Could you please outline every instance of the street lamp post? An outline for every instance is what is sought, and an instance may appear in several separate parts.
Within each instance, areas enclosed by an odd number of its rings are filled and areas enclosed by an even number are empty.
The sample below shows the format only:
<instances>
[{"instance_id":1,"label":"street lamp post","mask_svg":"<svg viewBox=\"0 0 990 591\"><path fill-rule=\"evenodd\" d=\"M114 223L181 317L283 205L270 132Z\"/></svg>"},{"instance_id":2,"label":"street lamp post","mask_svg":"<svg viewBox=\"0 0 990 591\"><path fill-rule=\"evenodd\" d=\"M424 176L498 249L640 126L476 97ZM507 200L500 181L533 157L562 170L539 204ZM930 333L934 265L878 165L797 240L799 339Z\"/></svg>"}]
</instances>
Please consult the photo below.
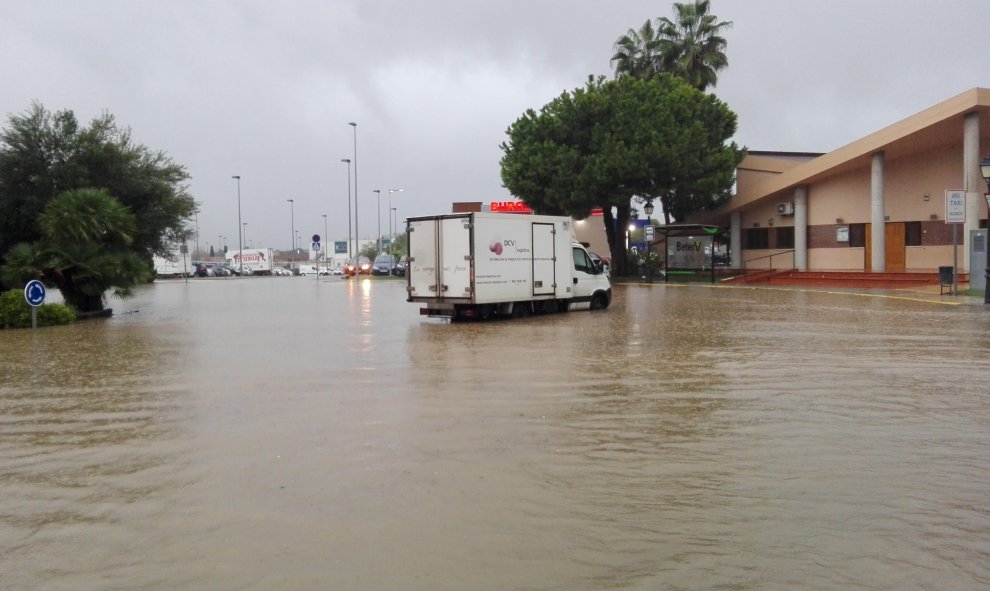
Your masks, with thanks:
<instances>
[{"instance_id":1,"label":"street lamp post","mask_svg":"<svg viewBox=\"0 0 990 591\"><path fill-rule=\"evenodd\" d=\"M381 193L381 189L376 189L372 191L377 194L378 208L377 218L378 224L377 251L376 255L381 252L381 222L380 224L381 203L380 199Z\"/></svg>"},{"instance_id":2,"label":"street lamp post","mask_svg":"<svg viewBox=\"0 0 990 591\"><path fill-rule=\"evenodd\" d=\"M394 243L398 228L397 225L396 214L397 208L393 207L390 208L392 216L391 218L395 231L390 238L390 245L389 254L394 254Z\"/></svg>"},{"instance_id":3,"label":"street lamp post","mask_svg":"<svg viewBox=\"0 0 990 591\"><path fill-rule=\"evenodd\" d=\"M389 232L390 236L389 249L389 255L393 254L393 249L394 237L395 233L391 224L392 218L390 218L390 223ZM389 201L388 203L390 211L394 212L396 208L392 208L391 203L391 194L395 192L402 192L403 190L401 187L396 189L389 189Z\"/></svg>"},{"instance_id":4,"label":"street lamp post","mask_svg":"<svg viewBox=\"0 0 990 591\"><path fill-rule=\"evenodd\" d=\"M238 259L240 263L240 276L243 276L243 236L241 224L241 212L240 175L233 175L232 178L237 180L238 213L239 246Z\"/></svg>"},{"instance_id":5,"label":"street lamp post","mask_svg":"<svg viewBox=\"0 0 990 591\"><path fill-rule=\"evenodd\" d=\"M987 235L984 241L984 252L986 255L985 284L984 305L990 304L990 155L980 162L981 174L987 184L988 192L984 197L987 201L988 209Z\"/></svg>"},{"instance_id":6,"label":"street lamp post","mask_svg":"<svg viewBox=\"0 0 990 591\"><path fill-rule=\"evenodd\" d=\"M351 159L344 158L340 160L343 163L347 163L348 173L348 232L348 259L352 258L352 229L351 225L352 221L351 215L351 193L350 170Z\"/></svg>"},{"instance_id":7,"label":"street lamp post","mask_svg":"<svg viewBox=\"0 0 990 591\"><path fill-rule=\"evenodd\" d=\"M324 221L325 228L323 240L323 256L328 274L329 274L329 261L327 257L328 251L328 245L329 241L328 236L328 231L327 214L321 214Z\"/></svg>"},{"instance_id":8,"label":"street lamp post","mask_svg":"<svg viewBox=\"0 0 990 591\"><path fill-rule=\"evenodd\" d=\"M290 203L290 224L291 231L290 238L293 242L292 248L295 252L295 244L294 239L295 235L294 222L294 199L287 199L286 201Z\"/></svg>"},{"instance_id":9,"label":"street lamp post","mask_svg":"<svg viewBox=\"0 0 990 591\"><path fill-rule=\"evenodd\" d=\"M645 226L644 228L645 255L646 257L646 270L647 282L652 283L652 264L651 257L652 251L651 246L645 235ZM644 205L643 209L647 219L647 225L650 225L652 230L651 217L654 210L654 206L651 199L648 199Z\"/></svg>"},{"instance_id":10,"label":"street lamp post","mask_svg":"<svg viewBox=\"0 0 990 591\"><path fill-rule=\"evenodd\" d=\"M360 255L360 237L358 219L358 205L359 201L358 182L357 153L357 139L356 132L357 122L349 122L348 124L353 127L354 145L354 153L353 157L354 171L354 221L355 245L355 256Z\"/></svg>"}]
</instances>

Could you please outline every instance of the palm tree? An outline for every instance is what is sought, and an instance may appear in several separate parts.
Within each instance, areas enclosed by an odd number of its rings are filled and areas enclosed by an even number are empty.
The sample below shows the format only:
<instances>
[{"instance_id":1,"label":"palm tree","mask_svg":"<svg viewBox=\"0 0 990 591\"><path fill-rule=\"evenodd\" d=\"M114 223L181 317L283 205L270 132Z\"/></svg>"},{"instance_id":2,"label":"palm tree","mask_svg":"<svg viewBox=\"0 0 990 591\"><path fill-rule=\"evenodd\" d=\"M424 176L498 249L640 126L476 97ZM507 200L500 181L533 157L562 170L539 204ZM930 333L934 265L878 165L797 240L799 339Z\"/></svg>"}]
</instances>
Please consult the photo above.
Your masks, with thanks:
<instances>
[{"instance_id":1,"label":"palm tree","mask_svg":"<svg viewBox=\"0 0 990 591\"><path fill-rule=\"evenodd\" d=\"M718 22L716 16L709 14L710 0L694 0L694 3L674 3L675 22L665 17L658 19L658 31L662 70L677 75L699 90L704 91L709 86L715 86L717 81L717 72L729 65L725 52L727 40L721 36L722 31L732 27L732 21Z\"/></svg>"},{"instance_id":2,"label":"palm tree","mask_svg":"<svg viewBox=\"0 0 990 591\"><path fill-rule=\"evenodd\" d=\"M655 26L648 20L637 30L629 29L627 33L616 40L613 55L610 62L615 69L615 76L628 75L649 80L663 71L680 77L695 88L703 91L717 83L717 72L729 65L725 52L727 42L720 32L733 26L731 21L718 22L716 16L709 14L710 0L695 0L691 3L673 3L676 22L664 17L658 18Z\"/></svg>"},{"instance_id":3,"label":"palm tree","mask_svg":"<svg viewBox=\"0 0 990 591\"><path fill-rule=\"evenodd\" d=\"M12 284L36 277L58 288L66 302L80 312L95 312L103 309L105 292L112 288L116 296L128 296L133 287L149 278L151 268L132 247L136 230L135 216L122 204L104 190L78 189L62 193L50 202L37 220L42 239L33 243L18 243L7 254L6 263L0 270L5 283Z\"/></svg>"},{"instance_id":4,"label":"palm tree","mask_svg":"<svg viewBox=\"0 0 990 591\"><path fill-rule=\"evenodd\" d=\"M614 45L615 52L610 61L615 69L615 76L628 75L643 79L649 79L659 72L660 60L660 40L650 20L647 20L638 31L630 28L626 34L617 39Z\"/></svg>"}]
</instances>

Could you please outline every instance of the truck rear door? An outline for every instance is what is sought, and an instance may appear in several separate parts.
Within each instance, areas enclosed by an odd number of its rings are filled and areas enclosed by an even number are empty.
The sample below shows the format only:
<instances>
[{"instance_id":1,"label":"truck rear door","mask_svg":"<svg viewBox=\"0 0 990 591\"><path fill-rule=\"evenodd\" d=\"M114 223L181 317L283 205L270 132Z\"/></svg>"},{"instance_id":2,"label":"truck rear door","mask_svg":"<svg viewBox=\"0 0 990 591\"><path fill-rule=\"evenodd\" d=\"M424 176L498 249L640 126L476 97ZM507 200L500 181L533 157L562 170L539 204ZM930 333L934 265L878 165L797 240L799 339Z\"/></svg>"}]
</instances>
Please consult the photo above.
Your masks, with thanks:
<instances>
[{"instance_id":1,"label":"truck rear door","mask_svg":"<svg viewBox=\"0 0 990 591\"><path fill-rule=\"evenodd\" d=\"M440 219L440 284L439 288L444 298L469 299L473 297L473 285L471 272L473 255L472 244L471 217L445 217Z\"/></svg>"},{"instance_id":2,"label":"truck rear door","mask_svg":"<svg viewBox=\"0 0 990 591\"><path fill-rule=\"evenodd\" d=\"M409 256L407 270L407 287L410 298L433 298L438 296L438 273L439 249L437 227L437 220L433 218L427 219L409 219L407 231Z\"/></svg>"}]
</instances>

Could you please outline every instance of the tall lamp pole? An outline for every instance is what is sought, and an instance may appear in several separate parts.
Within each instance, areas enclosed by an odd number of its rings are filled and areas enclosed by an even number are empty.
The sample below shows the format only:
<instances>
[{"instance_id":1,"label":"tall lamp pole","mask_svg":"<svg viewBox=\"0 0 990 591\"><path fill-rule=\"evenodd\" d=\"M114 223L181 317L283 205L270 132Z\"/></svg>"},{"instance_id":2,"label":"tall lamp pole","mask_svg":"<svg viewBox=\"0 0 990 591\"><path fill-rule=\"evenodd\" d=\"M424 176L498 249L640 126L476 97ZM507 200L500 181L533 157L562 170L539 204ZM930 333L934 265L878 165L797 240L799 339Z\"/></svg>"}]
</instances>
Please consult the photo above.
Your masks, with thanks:
<instances>
[{"instance_id":1,"label":"tall lamp pole","mask_svg":"<svg viewBox=\"0 0 990 591\"><path fill-rule=\"evenodd\" d=\"M243 276L243 238L241 216L241 212L240 175L233 175L232 178L237 180L238 213L239 246L238 259L240 263L240 276Z\"/></svg>"},{"instance_id":2,"label":"tall lamp pole","mask_svg":"<svg viewBox=\"0 0 990 591\"><path fill-rule=\"evenodd\" d=\"M394 254L394 246L395 236L398 230L397 225L396 214L397 208L392 207L390 208L392 216L391 218L395 231L390 239L390 247L389 254Z\"/></svg>"},{"instance_id":3,"label":"tall lamp pole","mask_svg":"<svg viewBox=\"0 0 990 591\"><path fill-rule=\"evenodd\" d=\"M294 239L295 235L294 224L294 199L287 199L286 201L290 203L290 224L291 231L290 238L292 241L292 248L294 254L295 252L295 244Z\"/></svg>"},{"instance_id":4,"label":"tall lamp pole","mask_svg":"<svg viewBox=\"0 0 990 591\"><path fill-rule=\"evenodd\" d=\"M377 218L378 224L377 252L377 253L381 253L381 222L380 224L381 203L380 199L381 193L381 189L376 189L372 191L377 194L378 208Z\"/></svg>"},{"instance_id":5,"label":"tall lamp pole","mask_svg":"<svg viewBox=\"0 0 990 591\"><path fill-rule=\"evenodd\" d=\"M990 155L980 162L981 174L987 184L988 192L985 196L988 207L988 212L987 235L984 241L984 252L986 255L985 284L984 305L990 304Z\"/></svg>"},{"instance_id":6,"label":"tall lamp pole","mask_svg":"<svg viewBox=\"0 0 990 591\"><path fill-rule=\"evenodd\" d=\"M389 247L389 255L393 254L393 246L395 235L392 224L392 219L390 216L390 223L389 232L390 236ZM402 192L403 190L401 187L396 189L389 189L389 199L388 203L390 212L394 212L396 210L391 205L391 194L395 192Z\"/></svg>"},{"instance_id":7,"label":"tall lamp pole","mask_svg":"<svg viewBox=\"0 0 990 591\"><path fill-rule=\"evenodd\" d=\"M350 169L351 159L344 158L340 160L343 163L347 163L348 175L348 202L347 200L348 208L348 259L353 258L352 249L352 239L353 241L352 233L351 192Z\"/></svg>"},{"instance_id":8,"label":"tall lamp pole","mask_svg":"<svg viewBox=\"0 0 990 591\"><path fill-rule=\"evenodd\" d=\"M328 245L329 241L328 236L327 214L322 214L324 221L325 228L323 240L323 256L325 263L326 268L329 274L329 261L327 257Z\"/></svg>"},{"instance_id":9,"label":"tall lamp pole","mask_svg":"<svg viewBox=\"0 0 990 591\"><path fill-rule=\"evenodd\" d=\"M358 219L358 204L359 200L358 183L357 152L357 139L356 132L357 122L349 122L348 124L353 127L354 145L354 153L353 157L354 171L354 222L355 244L355 256L360 255L360 237Z\"/></svg>"}]
</instances>

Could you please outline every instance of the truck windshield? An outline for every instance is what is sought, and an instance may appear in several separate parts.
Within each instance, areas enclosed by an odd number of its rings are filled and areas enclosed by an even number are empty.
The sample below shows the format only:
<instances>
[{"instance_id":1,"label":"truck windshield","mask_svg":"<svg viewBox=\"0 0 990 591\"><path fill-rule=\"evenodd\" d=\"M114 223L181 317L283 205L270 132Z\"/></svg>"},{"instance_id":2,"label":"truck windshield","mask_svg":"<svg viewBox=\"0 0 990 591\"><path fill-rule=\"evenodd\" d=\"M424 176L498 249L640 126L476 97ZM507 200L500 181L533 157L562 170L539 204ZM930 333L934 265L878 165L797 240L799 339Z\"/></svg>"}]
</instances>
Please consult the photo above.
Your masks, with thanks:
<instances>
[{"instance_id":1,"label":"truck windshield","mask_svg":"<svg viewBox=\"0 0 990 591\"><path fill-rule=\"evenodd\" d=\"M596 268L589 256L583 249L575 247L572 250L575 270L591 274L596 273Z\"/></svg>"}]
</instances>

